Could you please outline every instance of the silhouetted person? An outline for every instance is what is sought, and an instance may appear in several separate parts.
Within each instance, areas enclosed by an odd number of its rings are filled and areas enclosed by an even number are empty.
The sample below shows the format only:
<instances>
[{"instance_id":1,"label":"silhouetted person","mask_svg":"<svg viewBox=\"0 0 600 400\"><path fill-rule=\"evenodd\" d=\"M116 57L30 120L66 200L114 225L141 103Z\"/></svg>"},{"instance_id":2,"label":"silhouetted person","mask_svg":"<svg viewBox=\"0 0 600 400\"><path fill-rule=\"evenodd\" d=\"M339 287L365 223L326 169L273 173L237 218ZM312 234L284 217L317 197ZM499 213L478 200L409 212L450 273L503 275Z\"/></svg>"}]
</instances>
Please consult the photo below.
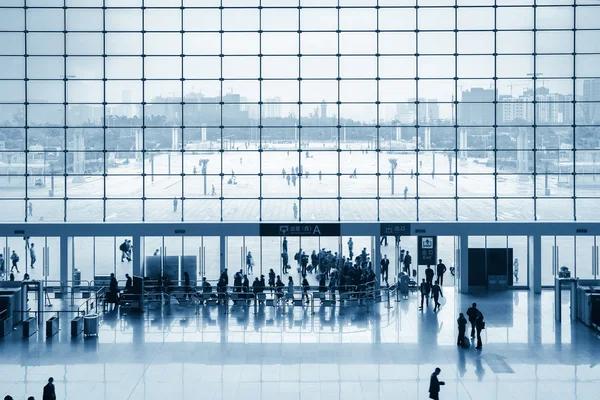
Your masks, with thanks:
<instances>
[{"instance_id":1,"label":"silhouetted person","mask_svg":"<svg viewBox=\"0 0 600 400\"><path fill-rule=\"evenodd\" d=\"M36 261L37 260L36 255L34 248L34 243L31 243L30 248L30 266L33 270L34 269L34 265Z\"/></svg>"},{"instance_id":2,"label":"silhouetted person","mask_svg":"<svg viewBox=\"0 0 600 400\"><path fill-rule=\"evenodd\" d=\"M294 219L297 219L298 217L298 207L296 203L293 204L293 209ZM294 181L295 183L295 180ZM295 184L294 185L295 187Z\"/></svg>"},{"instance_id":3,"label":"silhouetted person","mask_svg":"<svg viewBox=\"0 0 600 400\"><path fill-rule=\"evenodd\" d=\"M309 282L307 280L305 276L302 281L302 299L303 301L305 297L306 299L306 304L310 303L309 302L309 299L308 292L310 288Z\"/></svg>"},{"instance_id":4,"label":"silhouetted person","mask_svg":"<svg viewBox=\"0 0 600 400\"><path fill-rule=\"evenodd\" d=\"M432 311L436 312L439 309L441 305L439 302L439 296L443 297L443 294L441 288L438 283L437 280L431 290L432 292L432 296L434 300L434 310Z\"/></svg>"},{"instance_id":5,"label":"silhouetted person","mask_svg":"<svg viewBox=\"0 0 600 400\"><path fill-rule=\"evenodd\" d=\"M278 275L277 274L275 286L276 288L276 293L278 301L282 299L283 297L283 289L285 286L285 284L281 281L281 277Z\"/></svg>"},{"instance_id":6,"label":"silhouetted person","mask_svg":"<svg viewBox=\"0 0 600 400\"><path fill-rule=\"evenodd\" d=\"M437 279L440 285L443 286L443 276L447 269L445 265L442 261L442 259L439 259L439 263L437 265Z\"/></svg>"},{"instance_id":7,"label":"silhouetted person","mask_svg":"<svg viewBox=\"0 0 600 400\"><path fill-rule=\"evenodd\" d=\"M275 286L275 279L276 275L273 269L270 269L268 276L269 276L268 283L271 291L273 291L273 290Z\"/></svg>"},{"instance_id":8,"label":"silhouetted person","mask_svg":"<svg viewBox=\"0 0 600 400\"><path fill-rule=\"evenodd\" d=\"M55 388L53 383L53 379L51 376L48 380L48 383L44 386L43 393L43 400L56 400Z\"/></svg>"},{"instance_id":9,"label":"silhouetted person","mask_svg":"<svg viewBox=\"0 0 600 400\"><path fill-rule=\"evenodd\" d=\"M439 398L440 386L445 385L445 382L441 381L438 380L438 375L440 374L441 370L438 366L432 374L430 380L429 392L430 394L429 398L435 400L439 400Z\"/></svg>"},{"instance_id":10,"label":"silhouetted person","mask_svg":"<svg viewBox=\"0 0 600 400\"><path fill-rule=\"evenodd\" d=\"M4 398L4 400L14 400L12 396L8 395L7 394Z\"/></svg>"},{"instance_id":11,"label":"silhouetted person","mask_svg":"<svg viewBox=\"0 0 600 400\"><path fill-rule=\"evenodd\" d=\"M464 345L464 342L466 330L467 321L463 313L459 313L459 317L457 320L458 328L458 332L457 345L462 346Z\"/></svg>"},{"instance_id":12,"label":"silhouetted person","mask_svg":"<svg viewBox=\"0 0 600 400\"><path fill-rule=\"evenodd\" d=\"M410 276L410 267L412 262L412 258L409 253L409 251L406 251L406 253L404 257L404 266L406 274Z\"/></svg>"},{"instance_id":13,"label":"silhouetted person","mask_svg":"<svg viewBox=\"0 0 600 400\"><path fill-rule=\"evenodd\" d=\"M253 264L254 266L253 256L252 256L250 251L248 251L248 253L246 257L246 263L248 275L253 273Z\"/></svg>"},{"instance_id":14,"label":"silhouetted person","mask_svg":"<svg viewBox=\"0 0 600 400\"><path fill-rule=\"evenodd\" d=\"M389 260L385 254L384 257L381 261L381 272L382 278L387 284L388 280L389 262Z\"/></svg>"},{"instance_id":15,"label":"silhouetted person","mask_svg":"<svg viewBox=\"0 0 600 400\"><path fill-rule=\"evenodd\" d=\"M430 294L431 289L431 285L423 278L419 288L420 289L421 297L421 304L420 309L423 309L423 305L424 301L425 300L427 307L428 305L428 301Z\"/></svg>"},{"instance_id":16,"label":"silhouetted person","mask_svg":"<svg viewBox=\"0 0 600 400\"><path fill-rule=\"evenodd\" d=\"M125 274L126 278L126 283L124 291L127 292L131 291L133 287L132 279L129 274Z\"/></svg>"},{"instance_id":17,"label":"silhouetted person","mask_svg":"<svg viewBox=\"0 0 600 400\"><path fill-rule=\"evenodd\" d=\"M380 239L380 245L383 245L388 246L387 236L381 236Z\"/></svg>"},{"instance_id":18,"label":"silhouetted person","mask_svg":"<svg viewBox=\"0 0 600 400\"><path fill-rule=\"evenodd\" d=\"M434 272L430 265L428 265L425 271L425 278L426 282L431 286L429 287L433 286L433 282Z\"/></svg>"},{"instance_id":19,"label":"silhouetted person","mask_svg":"<svg viewBox=\"0 0 600 400\"><path fill-rule=\"evenodd\" d=\"M184 299L189 298L191 301L192 296L191 294L192 290L191 286L189 273L187 271L185 272L184 273L184 290L185 294L184 295Z\"/></svg>"},{"instance_id":20,"label":"silhouetted person","mask_svg":"<svg viewBox=\"0 0 600 400\"><path fill-rule=\"evenodd\" d=\"M178 203L178 199L175 197L173 200L173 212L176 212L177 211Z\"/></svg>"},{"instance_id":21,"label":"silhouetted person","mask_svg":"<svg viewBox=\"0 0 600 400\"><path fill-rule=\"evenodd\" d=\"M13 272L13 269L16 269L18 274L20 272L17 264L19 260L19 256L16 253L14 249L10 257L12 263L10 272Z\"/></svg>"},{"instance_id":22,"label":"silhouetted person","mask_svg":"<svg viewBox=\"0 0 600 400\"><path fill-rule=\"evenodd\" d=\"M476 349L482 349L481 332L484 328L485 330L485 325L484 318L481 312L478 312L478 314L475 321L475 327L477 335L477 344Z\"/></svg>"},{"instance_id":23,"label":"silhouetted person","mask_svg":"<svg viewBox=\"0 0 600 400\"><path fill-rule=\"evenodd\" d=\"M469 321L471 325L471 332L470 336L472 339L475 335L475 322L479 313L476 303L473 303L471 308L470 306L466 313Z\"/></svg>"},{"instance_id":24,"label":"silhouetted person","mask_svg":"<svg viewBox=\"0 0 600 400\"><path fill-rule=\"evenodd\" d=\"M286 237L284 237L282 243L282 248L283 252L287 253L288 251L288 241Z\"/></svg>"}]
</instances>

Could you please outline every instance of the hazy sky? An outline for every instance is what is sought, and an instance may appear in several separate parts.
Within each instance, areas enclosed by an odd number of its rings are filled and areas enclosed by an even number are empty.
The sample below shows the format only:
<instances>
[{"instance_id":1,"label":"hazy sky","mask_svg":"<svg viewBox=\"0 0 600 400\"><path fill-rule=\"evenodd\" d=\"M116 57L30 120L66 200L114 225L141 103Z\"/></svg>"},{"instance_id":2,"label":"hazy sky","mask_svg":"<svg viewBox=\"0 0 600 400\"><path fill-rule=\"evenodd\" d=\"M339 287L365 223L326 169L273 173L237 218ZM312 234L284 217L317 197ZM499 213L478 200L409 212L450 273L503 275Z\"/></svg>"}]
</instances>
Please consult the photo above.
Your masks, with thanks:
<instances>
[{"instance_id":1,"label":"hazy sky","mask_svg":"<svg viewBox=\"0 0 600 400\"><path fill-rule=\"evenodd\" d=\"M543 76L537 84L566 95L573 95L572 75L583 78L596 76L600 55L584 53L600 53L600 31L589 30L600 28L600 7L578 7L574 17L574 7L537 7L535 14L532 7L499 7L496 12L488 7L442 8L419 8L418 12L413 8L343 8L336 11L337 0L301 1L310 8L246 9L186 9L183 13L178 9L147 9L142 17L141 9L108 9L105 14L106 35L96 31L103 30L102 9L67 9L66 14L66 39L64 11L60 9L28 9L27 28L30 32L25 40L24 9L7 8L0 11L0 25L5 32L0 34L0 53L3 57L0 79L24 78L25 41L30 56L27 61L28 78L47 80L28 82L28 101L65 102L63 83L47 81L68 75L67 98L69 102L98 103L104 101L104 86L100 80L106 75L106 102L122 102L125 92L132 102L150 101L157 96L179 96L183 93L200 92L210 97L233 91L253 102L278 97L284 102L337 102L400 102L417 97L415 77L419 76L418 96L450 103L456 94L471 87L493 88L496 75L499 95L517 95L534 85L528 75L534 71L533 51L538 52L534 70ZM0 102L25 102L25 82L0 80ZM368 120L375 118L375 106L353 108L354 118ZM257 6L259 0L222 0L225 7ZM107 0L107 7L140 6L139 0ZM377 4L374 0L339 0L342 6L371 6ZM28 6L62 6L62 0L28 0ZM102 5L98 0L68 0L66 4L87 7ZM179 1L145 0L146 7L180 5ZM186 6L219 6L219 1L184 0ZM411 0L378 0L381 6L415 5ZM491 0L459 0L457 4L467 6L493 4ZM263 7L289 5L289 0L262 0ZM454 0L419 1L419 5L454 5ZM528 0L498 0L499 5L532 5ZM536 4L569 5L573 1L555 0L538 0ZM396 106L382 106L382 118L392 117ZM298 112L298 105L282 106L282 113ZM0 0L1 6L22 5L19 0ZM450 117L451 107L440 107L441 117ZM147 80L142 98L142 69ZM582 84L578 81L576 94L581 95ZM589 0L577 4L600 4ZM571 31L575 19L578 32ZM494 19L499 32L494 36ZM534 42L534 21L538 32ZM73 79L97 79L93 81L77 81ZM143 28L150 32L142 35L139 31ZM337 77L347 78L338 84ZM458 85L451 79L460 77ZM109 57L102 59L104 49ZM258 76L265 78L261 86ZM578 53L574 64L573 51ZM385 79L377 83L376 76Z\"/></svg>"}]
</instances>

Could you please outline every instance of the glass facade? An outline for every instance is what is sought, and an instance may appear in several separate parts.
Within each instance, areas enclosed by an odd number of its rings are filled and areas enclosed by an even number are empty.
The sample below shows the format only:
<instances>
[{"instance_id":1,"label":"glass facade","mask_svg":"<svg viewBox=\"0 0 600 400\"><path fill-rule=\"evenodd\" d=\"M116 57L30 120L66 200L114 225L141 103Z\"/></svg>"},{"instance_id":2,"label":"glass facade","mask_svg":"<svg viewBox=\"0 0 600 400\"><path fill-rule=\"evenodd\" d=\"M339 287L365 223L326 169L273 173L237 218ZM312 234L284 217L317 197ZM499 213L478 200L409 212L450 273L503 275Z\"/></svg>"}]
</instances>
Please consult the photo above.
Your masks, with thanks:
<instances>
[{"instance_id":1,"label":"glass facade","mask_svg":"<svg viewBox=\"0 0 600 400\"><path fill-rule=\"evenodd\" d=\"M600 196L600 177L596 169L600 146L600 3L596 0L241 0L0 0L0 220L5 221L277 221L281 220L382 221L511 221L598 220L594 207Z\"/></svg>"}]
</instances>

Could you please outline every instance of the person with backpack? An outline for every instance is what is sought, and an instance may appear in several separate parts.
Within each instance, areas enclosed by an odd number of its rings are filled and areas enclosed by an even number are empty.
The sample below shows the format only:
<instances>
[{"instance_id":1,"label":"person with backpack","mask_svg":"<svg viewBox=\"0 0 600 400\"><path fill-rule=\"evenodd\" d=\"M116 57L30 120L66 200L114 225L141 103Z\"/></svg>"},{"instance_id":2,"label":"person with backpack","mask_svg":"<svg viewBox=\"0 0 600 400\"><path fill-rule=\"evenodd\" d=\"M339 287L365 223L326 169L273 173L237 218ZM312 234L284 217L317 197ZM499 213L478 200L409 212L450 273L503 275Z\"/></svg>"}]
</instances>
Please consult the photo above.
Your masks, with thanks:
<instances>
[{"instance_id":1,"label":"person with backpack","mask_svg":"<svg viewBox=\"0 0 600 400\"><path fill-rule=\"evenodd\" d=\"M465 337L467 321L463 313L459 313L459 317L457 320L458 328L458 332L457 345L463 347L469 347L469 345L465 342L465 338L468 342L468 338Z\"/></svg>"},{"instance_id":2,"label":"person with backpack","mask_svg":"<svg viewBox=\"0 0 600 400\"><path fill-rule=\"evenodd\" d=\"M125 241L119 246L119 250L120 250L122 254L121 257L121 262L125 262L123 261L127 258L129 261L128 250L128 245L127 240L123 240Z\"/></svg>"},{"instance_id":3,"label":"person with backpack","mask_svg":"<svg viewBox=\"0 0 600 400\"><path fill-rule=\"evenodd\" d=\"M11 256L10 257L12 263L10 272L12 273L15 268L16 270L17 271L15 272L20 273L19 269L18 268L19 257L13 249Z\"/></svg>"},{"instance_id":4,"label":"person with backpack","mask_svg":"<svg viewBox=\"0 0 600 400\"><path fill-rule=\"evenodd\" d=\"M431 290L432 294L432 296L431 296L434 300L434 307L433 311L435 312L439 310L441 306L440 302L439 301L439 296L444 297L440 286L437 280Z\"/></svg>"},{"instance_id":5,"label":"person with backpack","mask_svg":"<svg viewBox=\"0 0 600 400\"><path fill-rule=\"evenodd\" d=\"M475 321L475 327L477 335L477 344L476 349L480 350L482 348L481 331L486 328L485 327L485 323L483 315L480 311L478 314Z\"/></svg>"},{"instance_id":6,"label":"person with backpack","mask_svg":"<svg viewBox=\"0 0 600 400\"><path fill-rule=\"evenodd\" d=\"M470 337L474 339L475 333L475 322L479 313L479 310L477 309L477 305L478 304L474 303L471 305L473 306L468 309L466 313L469 321L471 325L471 332Z\"/></svg>"},{"instance_id":7,"label":"person with backpack","mask_svg":"<svg viewBox=\"0 0 600 400\"><path fill-rule=\"evenodd\" d=\"M419 288L421 295L421 305L419 309L422 310L424 301L425 300L427 307L428 305L428 300L430 295L431 287L429 283L423 278Z\"/></svg>"}]
</instances>

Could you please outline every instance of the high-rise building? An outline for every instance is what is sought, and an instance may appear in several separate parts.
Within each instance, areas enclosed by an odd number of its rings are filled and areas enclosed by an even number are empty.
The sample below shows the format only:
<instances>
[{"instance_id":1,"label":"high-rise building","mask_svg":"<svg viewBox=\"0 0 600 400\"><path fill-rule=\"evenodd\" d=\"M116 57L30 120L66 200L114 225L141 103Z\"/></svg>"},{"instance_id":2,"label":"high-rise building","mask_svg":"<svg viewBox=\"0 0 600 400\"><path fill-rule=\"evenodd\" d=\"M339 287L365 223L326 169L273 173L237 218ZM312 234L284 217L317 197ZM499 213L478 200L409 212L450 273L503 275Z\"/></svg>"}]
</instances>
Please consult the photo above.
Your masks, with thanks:
<instances>
[{"instance_id":1,"label":"high-rise building","mask_svg":"<svg viewBox=\"0 0 600 400\"><path fill-rule=\"evenodd\" d=\"M496 97L496 91L493 89L487 89L476 87L462 92L462 98L458 107L458 120L460 124L481 125L493 125L495 120L495 115L494 108L489 105L492 105Z\"/></svg>"},{"instance_id":2,"label":"high-rise building","mask_svg":"<svg viewBox=\"0 0 600 400\"><path fill-rule=\"evenodd\" d=\"M439 119L439 105L436 99L418 98L418 116L419 124L428 123L426 122L434 121ZM417 98L409 98L407 103L403 103L397 104L396 111L396 119L403 124L414 124L417 119Z\"/></svg>"},{"instance_id":3,"label":"high-rise building","mask_svg":"<svg viewBox=\"0 0 600 400\"><path fill-rule=\"evenodd\" d=\"M274 98L266 99L264 103L264 109L263 107L264 112L262 116L265 118L281 118L281 97L276 97Z\"/></svg>"},{"instance_id":4,"label":"high-rise building","mask_svg":"<svg viewBox=\"0 0 600 400\"><path fill-rule=\"evenodd\" d=\"M581 104L582 116L584 120L583 122L587 124L595 123L600 121L600 79L587 79L583 81L583 103Z\"/></svg>"}]
</instances>

